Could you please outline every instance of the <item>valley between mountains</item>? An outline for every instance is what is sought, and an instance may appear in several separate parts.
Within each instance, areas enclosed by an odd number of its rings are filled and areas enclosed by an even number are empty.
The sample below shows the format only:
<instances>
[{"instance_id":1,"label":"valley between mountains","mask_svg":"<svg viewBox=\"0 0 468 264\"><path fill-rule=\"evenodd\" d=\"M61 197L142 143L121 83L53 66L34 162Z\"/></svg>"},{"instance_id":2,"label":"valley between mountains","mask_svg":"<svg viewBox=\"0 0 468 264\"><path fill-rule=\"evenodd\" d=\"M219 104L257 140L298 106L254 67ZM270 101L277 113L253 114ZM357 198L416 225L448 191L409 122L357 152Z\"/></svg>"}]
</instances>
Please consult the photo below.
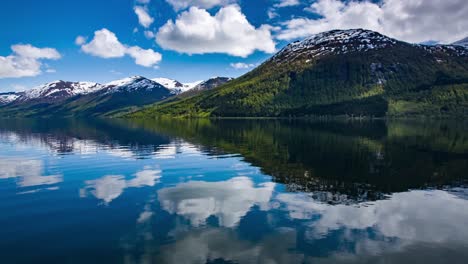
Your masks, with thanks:
<instances>
[{"instance_id":1,"label":"valley between mountains","mask_svg":"<svg viewBox=\"0 0 468 264\"><path fill-rule=\"evenodd\" d=\"M130 118L181 117L296 117L329 116L405 117L418 116L445 117L468 116L468 47L466 39L450 45L427 45L406 43L369 30L356 29L351 30L334 30L314 35L301 41L293 42L256 68L239 78L216 77L205 81L186 84L170 79L162 78L150 79L140 76L131 77L105 84L57 81L24 92L0 94L0 113L2 117L64 116L124 116Z\"/></svg>"}]
</instances>

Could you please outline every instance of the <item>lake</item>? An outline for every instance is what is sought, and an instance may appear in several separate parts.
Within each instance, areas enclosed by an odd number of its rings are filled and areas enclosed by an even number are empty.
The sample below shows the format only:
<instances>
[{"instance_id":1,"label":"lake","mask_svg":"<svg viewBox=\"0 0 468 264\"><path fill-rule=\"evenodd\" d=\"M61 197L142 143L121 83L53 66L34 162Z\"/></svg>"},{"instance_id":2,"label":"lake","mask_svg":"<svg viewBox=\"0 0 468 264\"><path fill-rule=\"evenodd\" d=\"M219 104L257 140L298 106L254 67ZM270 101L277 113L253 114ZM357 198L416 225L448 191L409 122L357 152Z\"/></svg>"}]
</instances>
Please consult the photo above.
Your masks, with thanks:
<instances>
[{"instance_id":1,"label":"lake","mask_svg":"<svg viewBox=\"0 0 468 264\"><path fill-rule=\"evenodd\" d=\"M332 121L326 122L298 120L155 120L139 121L111 120L55 120L41 119L19 120L0 120L0 254L2 263L335 263L468 263L468 124L464 122L402 120L388 121Z\"/></svg>"}]
</instances>

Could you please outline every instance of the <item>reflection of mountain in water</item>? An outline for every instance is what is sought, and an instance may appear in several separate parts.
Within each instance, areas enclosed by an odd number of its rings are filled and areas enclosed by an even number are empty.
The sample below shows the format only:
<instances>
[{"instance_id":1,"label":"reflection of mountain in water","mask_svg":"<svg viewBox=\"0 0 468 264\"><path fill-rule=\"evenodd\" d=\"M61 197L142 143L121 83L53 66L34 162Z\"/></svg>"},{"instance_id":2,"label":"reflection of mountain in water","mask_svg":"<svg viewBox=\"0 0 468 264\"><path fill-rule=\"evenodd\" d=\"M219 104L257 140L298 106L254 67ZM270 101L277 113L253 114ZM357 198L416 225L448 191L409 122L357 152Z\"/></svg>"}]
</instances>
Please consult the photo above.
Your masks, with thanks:
<instances>
[{"instance_id":1,"label":"reflection of mountain in water","mask_svg":"<svg viewBox=\"0 0 468 264\"><path fill-rule=\"evenodd\" d=\"M178 121L153 120L139 123L147 130L179 137L193 144L202 145L205 152L214 154L225 153L240 153L246 161L261 168L265 174L272 175L275 181L286 184L287 190L313 192L317 198L329 203L344 203L380 199L388 193L432 186L436 187L467 179L468 163L468 136L465 132L467 124L410 122L390 121L386 123L382 121L368 122L319 122L289 121L201 120L186 120Z\"/></svg>"},{"instance_id":2,"label":"reflection of mountain in water","mask_svg":"<svg viewBox=\"0 0 468 264\"><path fill-rule=\"evenodd\" d=\"M241 154L245 160L255 166L260 167L263 172L274 177L274 181L285 184L287 190L310 192L316 200L336 204L382 199L386 194L416 188L437 187L468 179L468 137L466 133L467 125L463 123L402 121L344 122L323 122L256 120L154 120L135 123L118 120L94 120L90 121L66 120L2 120L0 124L1 136L15 136L20 141L36 141L59 153L93 153L102 149L112 155L130 159L150 157L157 158L173 158L175 154L187 151L201 151L207 155L230 154Z\"/></svg>"}]
</instances>

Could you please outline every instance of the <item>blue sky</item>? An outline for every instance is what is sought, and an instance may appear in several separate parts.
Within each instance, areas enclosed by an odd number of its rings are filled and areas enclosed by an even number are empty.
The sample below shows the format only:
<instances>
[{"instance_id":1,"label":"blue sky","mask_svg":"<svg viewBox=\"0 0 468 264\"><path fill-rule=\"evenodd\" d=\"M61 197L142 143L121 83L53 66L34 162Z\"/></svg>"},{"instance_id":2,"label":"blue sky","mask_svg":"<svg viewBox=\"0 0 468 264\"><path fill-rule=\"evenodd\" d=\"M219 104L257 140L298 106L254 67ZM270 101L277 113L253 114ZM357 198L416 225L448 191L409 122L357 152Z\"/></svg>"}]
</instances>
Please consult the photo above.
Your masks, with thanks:
<instances>
[{"instance_id":1,"label":"blue sky","mask_svg":"<svg viewBox=\"0 0 468 264\"><path fill-rule=\"evenodd\" d=\"M121 0L72 0L68 1L54 0L2 0L0 6L0 91L20 90L58 79L77 81L107 82L133 75L142 75L150 78L159 77L173 78L183 82L206 79L213 76L224 76L237 77L268 58L276 51L291 41L309 36L326 30L362 27L378 31L393 37L412 42L419 42L431 40L446 43L468 36L468 9L465 0L442 1L434 0L419 1L413 0L348 1L332 0ZM142 17L138 16L137 9L144 13ZM77 41L77 36L82 36L81 41Z\"/></svg>"}]
</instances>

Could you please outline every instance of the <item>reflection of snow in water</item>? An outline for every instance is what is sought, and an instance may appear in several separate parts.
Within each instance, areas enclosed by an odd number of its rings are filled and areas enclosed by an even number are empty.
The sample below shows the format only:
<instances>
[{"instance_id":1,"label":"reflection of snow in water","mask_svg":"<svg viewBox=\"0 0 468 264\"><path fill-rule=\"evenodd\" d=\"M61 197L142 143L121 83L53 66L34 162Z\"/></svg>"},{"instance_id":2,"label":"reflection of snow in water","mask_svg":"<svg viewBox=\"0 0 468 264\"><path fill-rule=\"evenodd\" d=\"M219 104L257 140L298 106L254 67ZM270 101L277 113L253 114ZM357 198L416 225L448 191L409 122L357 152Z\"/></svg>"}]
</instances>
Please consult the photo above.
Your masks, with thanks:
<instances>
[{"instance_id":1,"label":"reflection of snow in water","mask_svg":"<svg viewBox=\"0 0 468 264\"><path fill-rule=\"evenodd\" d=\"M158 181L161 177L161 170L157 170L147 166L143 170L136 173L134 178L126 180L124 175L107 175L101 178L94 180L85 181L86 187L80 190L80 197L86 197L88 192L97 198L104 201L105 203L109 203L113 200L120 196L126 188L136 187L135 188L147 186L154 186Z\"/></svg>"},{"instance_id":2,"label":"reflection of snow in water","mask_svg":"<svg viewBox=\"0 0 468 264\"><path fill-rule=\"evenodd\" d=\"M280 194L276 197L292 219L308 220L313 216L319 216L318 220L309 222L311 228L308 232L311 239L317 239L325 236L333 230L344 229L361 229L372 228L385 237L392 237L404 240L437 243L451 241L468 241L468 230L467 226L468 212L468 200L462 199L446 191L434 190L431 191L413 191L393 194L388 200L382 200L359 206L337 205L333 206L316 202L305 194L294 194L288 193Z\"/></svg>"},{"instance_id":3,"label":"reflection of snow in water","mask_svg":"<svg viewBox=\"0 0 468 264\"><path fill-rule=\"evenodd\" d=\"M62 175L42 175L44 168L43 162L40 160L30 160L22 158L0 158L0 179L15 178L21 179L16 183L21 187L29 187L47 185L53 185L59 183L63 181ZM52 190L59 189L57 188L46 188ZM30 193L34 191L28 191L23 193Z\"/></svg>"},{"instance_id":4,"label":"reflection of snow in water","mask_svg":"<svg viewBox=\"0 0 468 264\"><path fill-rule=\"evenodd\" d=\"M194 227L205 224L208 217L213 216L217 217L221 226L230 227L237 225L242 217L245 216L252 206L257 205L263 210L267 210L268 206L275 184L270 182L255 186L252 180L246 177L237 177L226 181L216 182L194 181L179 184L175 187L165 188L158 191L158 198L163 208L170 213L181 215L189 219Z\"/></svg>"}]
</instances>

